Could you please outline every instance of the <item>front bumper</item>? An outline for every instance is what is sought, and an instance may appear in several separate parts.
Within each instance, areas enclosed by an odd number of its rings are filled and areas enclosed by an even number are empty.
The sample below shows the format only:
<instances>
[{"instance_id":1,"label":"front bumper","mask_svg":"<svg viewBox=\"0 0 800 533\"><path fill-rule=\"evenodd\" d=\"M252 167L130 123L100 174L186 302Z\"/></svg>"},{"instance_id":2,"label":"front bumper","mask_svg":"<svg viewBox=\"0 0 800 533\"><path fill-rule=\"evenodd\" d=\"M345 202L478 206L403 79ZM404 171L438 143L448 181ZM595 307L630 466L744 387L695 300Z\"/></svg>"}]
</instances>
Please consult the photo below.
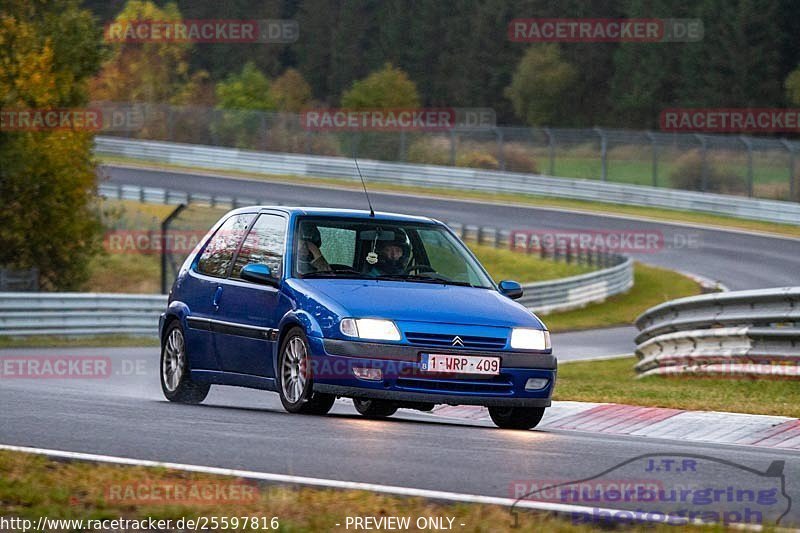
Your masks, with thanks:
<instances>
[{"instance_id":1,"label":"front bumper","mask_svg":"<svg viewBox=\"0 0 800 533\"><path fill-rule=\"evenodd\" d=\"M409 402L460 405L548 407L558 372L556 358L549 353L535 353L432 348L420 346L343 341L329 339L309 338L313 368L314 390L349 397L373 398ZM445 353L501 357L501 370L498 376L483 376L456 374L444 375L427 373L421 370L420 359L423 353ZM382 379L375 381L356 378L353 368L381 369ZM547 386L536 390L526 390L525 385L529 378L546 378Z\"/></svg>"}]
</instances>

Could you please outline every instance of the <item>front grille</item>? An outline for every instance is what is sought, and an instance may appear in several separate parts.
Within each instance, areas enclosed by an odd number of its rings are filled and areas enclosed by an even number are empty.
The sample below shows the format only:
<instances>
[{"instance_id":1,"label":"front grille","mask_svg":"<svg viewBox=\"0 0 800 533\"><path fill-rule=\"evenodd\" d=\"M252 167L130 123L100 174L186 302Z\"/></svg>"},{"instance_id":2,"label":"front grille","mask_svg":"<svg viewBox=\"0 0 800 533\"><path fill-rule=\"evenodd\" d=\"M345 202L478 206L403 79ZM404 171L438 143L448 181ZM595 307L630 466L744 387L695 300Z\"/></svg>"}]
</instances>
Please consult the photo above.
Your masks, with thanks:
<instances>
[{"instance_id":1,"label":"front grille","mask_svg":"<svg viewBox=\"0 0 800 533\"><path fill-rule=\"evenodd\" d=\"M453 344L456 335L414 332L406 332L405 335L410 344L440 347L473 349L476 350L500 350L506 347L506 339L504 338L457 335L462 340L463 346Z\"/></svg>"},{"instance_id":2,"label":"front grille","mask_svg":"<svg viewBox=\"0 0 800 533\"><path fill-rule=\"evenodd\" d=\"M502 376L496 376L490 380L450 380L426 378L426 379L406 377L401 377L397 378L396 383L397 387L411 390L433 392L475 393L498 394L510 394L513 390L513 383L507 378Z\"/></svg>"}]
</instances>

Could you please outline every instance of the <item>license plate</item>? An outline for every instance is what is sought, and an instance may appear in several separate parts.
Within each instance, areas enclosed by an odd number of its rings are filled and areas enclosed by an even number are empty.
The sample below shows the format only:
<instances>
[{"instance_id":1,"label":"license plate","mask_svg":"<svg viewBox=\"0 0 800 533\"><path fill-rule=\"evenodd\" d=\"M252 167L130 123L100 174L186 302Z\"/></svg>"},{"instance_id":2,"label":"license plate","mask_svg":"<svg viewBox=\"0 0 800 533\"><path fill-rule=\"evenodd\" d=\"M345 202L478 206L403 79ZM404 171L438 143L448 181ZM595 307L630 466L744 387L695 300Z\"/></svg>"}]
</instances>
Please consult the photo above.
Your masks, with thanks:
<instances>
[{"instance_id":1,"label":"license plate","mask_svg":"<svg viewBox=\"0 0 800 533\"><path fill-rule=\"evenodd\" d=\"M491 357L447 354L422 354L421 369L426 372L445 373L468 374L497 375L500 373L500 363L501 359L498 357Z\"/></svg>"}]
</instances>

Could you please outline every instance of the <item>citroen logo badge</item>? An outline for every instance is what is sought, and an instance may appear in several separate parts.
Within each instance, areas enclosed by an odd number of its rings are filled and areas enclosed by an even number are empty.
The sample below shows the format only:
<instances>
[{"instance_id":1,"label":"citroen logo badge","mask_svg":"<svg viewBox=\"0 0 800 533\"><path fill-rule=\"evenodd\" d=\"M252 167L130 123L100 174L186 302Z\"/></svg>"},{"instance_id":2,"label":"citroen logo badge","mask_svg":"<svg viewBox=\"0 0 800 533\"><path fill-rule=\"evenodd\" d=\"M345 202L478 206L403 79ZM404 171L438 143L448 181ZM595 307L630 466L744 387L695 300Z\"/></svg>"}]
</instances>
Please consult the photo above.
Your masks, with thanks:
<instances>
[{"instance_id":1,"label":"citroen logo badge","mask_svg":"<svg viewBox=\"0 0 800 533\"><path fill-rule=\"evenodd\" d=\"M459 346L463 347L464 345L462 339L458 336L453 337L452 346Z\"/></svg>"}]
</instances>

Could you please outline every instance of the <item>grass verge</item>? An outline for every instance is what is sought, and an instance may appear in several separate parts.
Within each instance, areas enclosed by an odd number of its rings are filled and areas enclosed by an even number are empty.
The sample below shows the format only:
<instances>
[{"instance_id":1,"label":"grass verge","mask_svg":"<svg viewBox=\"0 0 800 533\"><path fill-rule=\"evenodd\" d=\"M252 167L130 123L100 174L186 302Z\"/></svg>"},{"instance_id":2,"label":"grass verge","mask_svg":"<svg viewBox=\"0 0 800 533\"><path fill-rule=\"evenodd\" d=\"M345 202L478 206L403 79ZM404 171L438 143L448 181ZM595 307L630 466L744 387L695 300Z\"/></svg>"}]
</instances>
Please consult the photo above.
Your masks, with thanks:
<instances>
[{"instance_id":1,"label":"grass verge","mask_svg":"<svg viewBox=\"0 0 800 533\"><path fill-rule=\"evenodd\" d=\"M143 336L113 335L99 335L97 336L75 337L51 336L10 337L0 336L0 349L5 348L71 347L141 347L160 346L156 335L151 337Z\"/></svg>"},{"instance_id":2,"label":"grass verge","mask_svg":"<svg viewBox=\"0 0 800 533\"><path fill-rule=\"evenodd\" d=\"M608 360L580 362L564 362L559 365L558 378L554 400L620 403L632 405L697 410L706 410L794 417L800 417L800 389L796 382L771 380L743 380L690 377L663 377L653 376L636 380L634 366L637 361L635 357Z\"/></svg>"},{"instance_id":3,"label":"grass verge","mask_svg":"<svg viewBox=\"0 0 800 533\"><path fill-rule=\"evenodd\" d=\"M5 518L16 517L32 520L35 526L40 516L55 519L111 520L121 518L132 520L152 519L159 520L200 519L204 517L230 517L230 526L234 517L259 517L269 524L272 517L277 517L280 531L301 532L344 530L347 516L381 516L410 517L411 526L407 531L418 531L415 523L418 517L453 517L453 529L460 531L505 531L511 529L513 517L507 507L476 504L453 504L435 503L424 499L391 496L361 491L287 487L275 485L258 485L235 478L190 473L164 469L57 461L45 457L0 450L0 497ZM544 531L561 532L588 532L597 530L585 525L575 525L568 519L543 513L519 512L519 533ZM675 531L674 526L662 525L647 530L658 532ZM266 528L242 528L240 521L237 531L266 531ZM237 494L237 498L226 501L216 494ZM181 489L193 498L174 499ZM702 529L703 531L723 530L722 526ZM158 531L177 531L175 526ZM639 530L632 527L621 527L622 530Z\"/></svg>"},{"instance_id":4,"label":"grass verge","mask_svg":"<svg viewBox=\"0 0 800 533\"><path fill-rule=\"evenodd\" d=\"M742 219L728 216L668 209L546 197L524 194L494 194L483 192L382 184L373 182L368 185L371 191L402 192L446 199L471 199L508 205L515 204L566 209L598 214L612 214L647 219L657 222L669 221L702 225L706 226L754 231L792 237L800 237L800 226ZM101 163L111 164L115 163L156 169L210 172L238 177L253 178L267 181L359 189L360 183L348 180L329 178L313 178L289 175L264 174L167 164L144 164L139 160L110 157L98 157Z\"/></svg>"},{"instance_id":5,"label":"grass verge","mask_svg":"<svg viewBox=\"0 0 800 533\"><path fill-rule=\"evenodd\" d=\"M701 286L693 280L673 271L636 263L634 267L634 287L626 293L613 296L601 303L574 310L554 313L543 316L544 320L551 331L558 332L632 324L636 317L647 309L668 300L700 294Z\"/></svg>"}]
</instances>

